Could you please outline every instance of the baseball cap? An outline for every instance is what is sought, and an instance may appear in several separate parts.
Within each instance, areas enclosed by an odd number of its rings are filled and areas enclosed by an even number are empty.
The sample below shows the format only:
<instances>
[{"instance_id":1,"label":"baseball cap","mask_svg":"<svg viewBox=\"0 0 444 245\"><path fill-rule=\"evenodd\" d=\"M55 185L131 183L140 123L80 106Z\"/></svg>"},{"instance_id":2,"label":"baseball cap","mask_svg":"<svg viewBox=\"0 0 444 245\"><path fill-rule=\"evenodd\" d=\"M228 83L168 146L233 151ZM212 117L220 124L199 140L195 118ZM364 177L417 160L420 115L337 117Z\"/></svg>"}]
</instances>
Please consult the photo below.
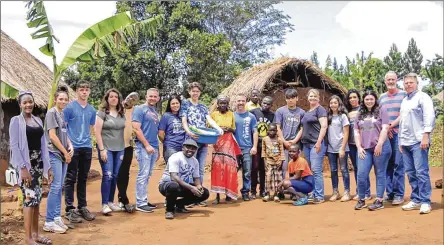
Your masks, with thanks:
<instances>
[{"instance_id":1,"label":"baseball cap","mask_svg":"<svg viewBox=\"0 0 444 245\"><path fill-rule=\"evenodd\" d=\"M192 139L188 139L182 144L185 145L193 146L197 148L198 148L198 146L196 142L197 141L195 141Z\"/></svg>"}]
</instances>

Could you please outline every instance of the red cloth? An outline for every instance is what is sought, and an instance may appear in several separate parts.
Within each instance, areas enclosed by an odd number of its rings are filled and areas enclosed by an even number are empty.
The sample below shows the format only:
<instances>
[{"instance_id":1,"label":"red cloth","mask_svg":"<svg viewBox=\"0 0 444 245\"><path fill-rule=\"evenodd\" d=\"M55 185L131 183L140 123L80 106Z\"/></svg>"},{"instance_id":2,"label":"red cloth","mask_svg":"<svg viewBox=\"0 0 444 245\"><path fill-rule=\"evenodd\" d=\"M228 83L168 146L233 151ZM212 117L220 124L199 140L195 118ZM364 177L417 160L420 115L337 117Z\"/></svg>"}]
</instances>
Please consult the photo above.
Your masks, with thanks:
<instances>
[{"instance_id":1,"label":"red cloth","mask_svg":"<svg viewBox=\"0 0 444 245\"><path fill-rule=\"evenodd\" d=\"M232 133L226 133L219 137L214 147L212 162L211 181L211 191L222 194L226 194L227 196L236 200L238 195L238 181L237 166L238 168L237 160L237 156L242 154L241 150L236 141Z\"/></svg>"}]
</instances>

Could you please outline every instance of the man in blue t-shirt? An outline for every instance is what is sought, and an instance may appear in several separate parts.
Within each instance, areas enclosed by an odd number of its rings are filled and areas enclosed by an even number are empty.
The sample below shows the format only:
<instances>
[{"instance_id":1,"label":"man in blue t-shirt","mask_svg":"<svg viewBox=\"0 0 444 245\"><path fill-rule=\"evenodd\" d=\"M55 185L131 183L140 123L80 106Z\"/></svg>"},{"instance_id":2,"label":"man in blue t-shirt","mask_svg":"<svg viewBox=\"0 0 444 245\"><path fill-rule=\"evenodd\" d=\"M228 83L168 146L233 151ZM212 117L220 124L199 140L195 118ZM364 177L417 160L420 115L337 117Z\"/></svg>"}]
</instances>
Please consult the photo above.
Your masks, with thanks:
<instances>
[{"instance_id":1,"label":"man in blue t-shirt","mask_svg":"<svg viewBox=\"0 0 444 245\"><path fill-rule=\"evenodd\" d=\"M147 187L153 168L158 157L158 147L159 145L157 136L158 132L159 117L155 107L159 99L159 91L155 88L151 88L147 90L146 99L146 104L140 105L135 107L132 116L132 125L136 135L135 143L136 145L136 155L139 166L139 171L136 180L136 210L147 213L151 213L156 206L148 202Z\"/></svg>"},{"instance_id":2,"label":"man in blue t-shirt","mask_svg":"<svg viewBox=\"0 0 444 245\"><path fill-rule=\"evenodd\" d=\"M251 113L247 111L245 107L246 103L246 96L241 94L236 96L236 101L235 122L236 128L234 134L236 140L242 152L242 166L243 182L243 186L241 190L243 200L247 201L251 200L249 194L251 186L251 177L252 159L252 155L255 155L257 152L258 138L257 125L257 121L255 116Z\"/></svg>"},{"instance_id":3,"label":"man in blue t-shirt","mask_svg":"<svg viewBox=\"0 0 444 245\"><path fill-rule=\"evenodd\" d=\"M65 123L67 126L68 136L74 148L74 153L67 170L66 178L64 183L66 211L65 217L72 223L78 223L82 222L81 217L87 221L91 221L95 219L95 215L89 212L87 208L86 193L86 184L89 171L91 166L92 150L91 134L96 118L96 110L87 102L90 92L90 87L89 82L81 80L77 85L76 91L78 99L67 105L63 111ZM74 187L77 181L77 192L78 210L74 205Z\"/></svg>"}]
</instances>

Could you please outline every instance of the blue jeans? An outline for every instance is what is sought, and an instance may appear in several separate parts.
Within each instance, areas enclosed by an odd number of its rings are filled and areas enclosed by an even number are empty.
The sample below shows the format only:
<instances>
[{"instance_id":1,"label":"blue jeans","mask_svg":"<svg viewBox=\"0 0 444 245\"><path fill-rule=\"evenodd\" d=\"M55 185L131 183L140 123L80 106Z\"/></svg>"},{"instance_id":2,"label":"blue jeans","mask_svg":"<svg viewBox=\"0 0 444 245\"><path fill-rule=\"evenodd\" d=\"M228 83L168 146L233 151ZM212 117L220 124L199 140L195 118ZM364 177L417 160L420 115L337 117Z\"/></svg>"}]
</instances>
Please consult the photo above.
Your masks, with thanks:
<instances>
[{"instance_id":1,"label":"blue jeans","mask_svg":"<svg viewBox=\"0 0 444 245\"><path fill-rule=\"evenodd\" d=\"M429 170L428 159L428 147L425 151L420 148L420 143L418 143L410 146L402 146L403 154L402 152L402 157L404 164L406 173L409 179L410 184L412 189L411 196L411 200L416 203L430 204L430 199L432 190L431 187Z\"/></svg>"},{"instance_id":2,"label":"blue jeans","mask_svg":"<svg viewBox=\"0 0 444 245\"><path fill-rule=\"evenodd\" d=\"M366 154L364 159L358 158L358 167L359 165L358 174L358 189L359 197L362 201L365 197L365 192L367 188L367 180L369 176L372 166L374 166L374 170L376 177L376 198L383 198L384 193L386 185L386 172L388 161L392 153L390 142L387 139L382 146L382 151L380 156L374 156L374 148L365 150Z\"/></svg>"},{"instance_id":3,"label":"blue jeans","mask_svg":"<svg viewBox=\"0 0 444 245\"><path fill-rule=\"evenodd\" d=\"M323 141L321 144L321 149L319 153L316 153L316 149L314 147L315 144L303 144L303 151L310 168L313 173L314 181L314 189L313 194L314 198L320 200L324 200L324 190L323 167L323 159L326 152L326 146Z\"/></svg>"},{"instance_id":4,"label":"blue jeans","mask_svg":"<svg viewBox=\"0 0 444 245\"><path fill-rule=\"evenodd\" d=\"M204 179L205 167L206 159L208 152L208 145L200 145L199 143L199 147L197 151L196 152L195 156L197 159L199 163L199 170L201 185L203 185Z\"/></svg>"},{"instance_id":5,"label":"blue jeans","mask_svg":"<svg viewBox=\"0 0 444 245\"><path fill-rule=\"evenodd\" d=\"M328 157L331 171L331 178L333 189L337 191L338 189L338 181L339 183L338 174L338 159L339 161L340 167L343 179L345 192L346 191L350 192L350 178L347 163L348 156L348 152L345 152L345 153L344 157L340 158L338 153L333 153L327 152Z\"/></svg>"},{"instance_id":6,"label":"blue jeans","mask_svg":"<svg viewBox=\"0 0 444 245\"><path fill-rule=\"evenodd\" d=\"M177 150L173 148L167 147L164 146L163 157L167 165L168 161L168 159L175 153L179 152L181 150Z\"/></svg>"},{"instance_id":7,"label":"blue jeans","mask_svg":"<svg viewBox=\"0 0 444 245\"><path fill-rule=\"evenodd\" d=\"M401 152L399 151L398 140L398 134L394 134L392 139L389 138L392 150L392 154L389 160L386 173L386 181L387 179L386 188L386 194L393 198L395 197L402 198L404 197L405 183L405 178L404 165Z\"/></svg>"},{"instance_id":8,"label":"blue jeans","mask_svg":"<svg viewBox=\"0 0 444 245\"><path fill-rule=\"evenodd\" d=\"M148 192L147 188L152 172L156 160L158 156L158 149L155 149L154 153L148 154L143 145L137 143L136 148L136 156L139 166L139 171L136 180L136 206L139 207L143 206L148 205Z\"/></svg>"},{"instance_id":9,"label":"blue jeans","mask_svg":"<svg viewBox=\"0 0 444 245\"><path fill-rule=\"evenodd\" d=\"M353 166L354 171L354 175L356 184L356 192L358 195L358 166L357 161L358 163L358 157L357 148L355 144L349 144L350 153L349 151L350 158ZM365 193L366 198L371 196L370 185L370 179L368 176L367 181L367 185Z\"/></svg>"},{"instance_id":10,"label":"blue jeans","mask_svg":"<svg viewBox=\"0 0 444 245\"><path fill-rule=\"evenodd\" d=\"M102 159L100 155L100 151L97 146L98 151L98 155L99 163L101 164L102 172L101 194L102 198L102 204L106 204L114 202L114 197L116 189L117 183L117 178L122 161L123 160L124 150L120 151L107 151L107 160L105 163Z\"/></svg>"},{"instance_id":11,"label":"blue jeans","mask_svg":"<svg viewBox=\"0 0 444 245\"><path fill-rule=\"evenodd\" d=\"M241 148L242 154L242 175L243 185L241 190L240 191L243 195L248 194L250 190L251 186L251 178L252 158L250 152L251 148Z\"/></svg>"},{"instance_id":12,"label":"blue jeans","mask_svg":"<svg viewBox=\"0 0 444 245\"><path fill-rule=\"evenodd\" d=\"M54 154L50 152L49 155L51 168L53 172L53 177L54 177L53 181L50 186L50 190L48 195L47 206L46 222L53 222L55 217L61 217L61 210L62 192L62 188L66 174L67 170L67 164Z\"/></svg>"}]
</instances>

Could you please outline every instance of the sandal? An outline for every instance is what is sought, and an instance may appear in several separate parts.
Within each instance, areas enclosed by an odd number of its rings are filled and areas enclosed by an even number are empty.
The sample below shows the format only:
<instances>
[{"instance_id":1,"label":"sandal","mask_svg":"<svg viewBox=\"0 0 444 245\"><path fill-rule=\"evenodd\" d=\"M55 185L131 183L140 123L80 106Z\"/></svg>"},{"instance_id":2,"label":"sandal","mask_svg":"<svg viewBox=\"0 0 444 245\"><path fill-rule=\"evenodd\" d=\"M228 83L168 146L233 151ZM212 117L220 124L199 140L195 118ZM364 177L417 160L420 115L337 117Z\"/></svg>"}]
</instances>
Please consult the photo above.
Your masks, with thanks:
<instances>
[{"instance_id":1,"label":"sandal","mask_svg":"<svg viewBox=\"0 0 444 245\"><path fill-rule=\"evenodd\" d=\"M135 209L134 205L129 204L125 204L123 207L124 207L125 211L129 213L133 213L135 210Z\"/></svg>"},{"instance_id":2,"label":"sandal","mask_svg":"<svg viewBox=\"0 0 444 245\"><path fill-rule=\"evenodd\" d=\"M37 242L41 244L45 244L48 245L52 244L52 240L44 236L39 235L36 241L34 242Z\"/></svg>"}]
</instances>

